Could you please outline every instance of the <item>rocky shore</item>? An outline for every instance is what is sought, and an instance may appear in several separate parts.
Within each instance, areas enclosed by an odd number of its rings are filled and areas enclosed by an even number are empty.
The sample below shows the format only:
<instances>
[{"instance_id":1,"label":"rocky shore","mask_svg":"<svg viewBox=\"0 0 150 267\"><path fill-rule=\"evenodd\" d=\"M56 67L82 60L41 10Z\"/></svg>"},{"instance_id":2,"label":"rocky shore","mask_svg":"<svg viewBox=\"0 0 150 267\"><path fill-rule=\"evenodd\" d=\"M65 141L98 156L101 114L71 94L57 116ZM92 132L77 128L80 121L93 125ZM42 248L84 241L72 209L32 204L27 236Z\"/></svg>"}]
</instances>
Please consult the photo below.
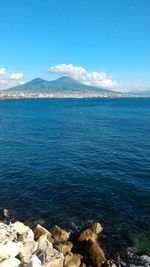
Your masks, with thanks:
<instances>
[{"instance_id":1,"label":"rocky shore","mask_svg":"<svg viewBox=\"0 0 150 267\"><path fill-rule=\"evenodd\" d=\"M109 267L117 267L116 263L106 257L105 253L98 240L100 236L103 229L100 223L96 223L92 224L89 228L80 233L74 245L70 233L56 225L50 230L45 228L39 224L33 229L23 223L19 221L13 222L14 223L8 221L10 220L0 221L0 267L69 267L85 267L92 266L98 267L102 266ZM77 242L80 249L78 250L76 246ZM7 218L7 209L5 215Z\"/></svg>"}]
</instances>

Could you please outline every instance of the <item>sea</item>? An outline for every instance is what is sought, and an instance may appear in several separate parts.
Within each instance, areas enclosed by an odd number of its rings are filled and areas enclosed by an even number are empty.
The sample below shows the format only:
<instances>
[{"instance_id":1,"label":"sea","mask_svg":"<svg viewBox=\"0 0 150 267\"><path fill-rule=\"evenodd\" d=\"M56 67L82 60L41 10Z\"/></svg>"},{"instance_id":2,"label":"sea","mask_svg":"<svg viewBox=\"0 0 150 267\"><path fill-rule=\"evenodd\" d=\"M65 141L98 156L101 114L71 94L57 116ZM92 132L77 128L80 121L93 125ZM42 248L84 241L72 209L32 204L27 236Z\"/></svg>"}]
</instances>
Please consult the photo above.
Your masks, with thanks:
<instances>
[{"instance_id":1,"label":"sea","mask_svg":"<svg viewBox=\"0 0 150 267\"><path fill-rule=\"evenodd\" d=\"M75 235L95 222L100 222L104 229L101 239L102 244L106 247L107 254L118 259L120 266L150 266L150 260L148 263L148 255L150 256L150 129L150 98L95 98L91 99L29 99L7 100L0 101L0 210L6 208L11 210L19 220L32 223L41 222L49 228L56 224L70 231ZM126 265L120 265L127 261Z\"/></svg>"}]
</instances>

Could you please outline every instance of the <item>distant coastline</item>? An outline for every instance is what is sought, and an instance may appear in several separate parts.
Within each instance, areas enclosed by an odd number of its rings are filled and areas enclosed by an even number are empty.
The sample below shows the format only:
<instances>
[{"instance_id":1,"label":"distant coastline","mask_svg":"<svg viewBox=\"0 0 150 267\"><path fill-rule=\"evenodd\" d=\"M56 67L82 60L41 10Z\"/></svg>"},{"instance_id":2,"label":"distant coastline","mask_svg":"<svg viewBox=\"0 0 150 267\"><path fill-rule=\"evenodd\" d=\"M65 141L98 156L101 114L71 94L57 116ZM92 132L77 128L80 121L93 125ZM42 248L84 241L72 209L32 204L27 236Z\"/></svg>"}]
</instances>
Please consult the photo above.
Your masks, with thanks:
<instances>
[{"instance_id":1,"label":"distant coastline","mask_svg":"<svg viewBox=\"0 0 150 267\"><path fill-rule=\"evenodd\" d=\"M111 94L90 94L84 93L86 94L72 93L65 93L47 94L33 94L15 93L8 93L4 92L3 94L1 91L0 96L0 100L15 99L49 99L70 98L80 99L89 98L150 98L150 95L134 94Z\"/></svg>"}]
</instances>

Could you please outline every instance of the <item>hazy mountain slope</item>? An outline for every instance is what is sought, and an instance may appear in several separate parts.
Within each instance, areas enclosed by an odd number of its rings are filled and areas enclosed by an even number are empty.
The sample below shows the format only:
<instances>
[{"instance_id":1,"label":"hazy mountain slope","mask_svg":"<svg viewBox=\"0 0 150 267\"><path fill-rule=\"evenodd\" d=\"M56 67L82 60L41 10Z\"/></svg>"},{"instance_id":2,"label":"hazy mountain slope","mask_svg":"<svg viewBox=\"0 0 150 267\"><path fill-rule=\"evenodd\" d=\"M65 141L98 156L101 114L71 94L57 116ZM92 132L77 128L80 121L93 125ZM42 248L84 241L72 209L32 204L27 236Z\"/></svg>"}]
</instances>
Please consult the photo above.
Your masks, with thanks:
<instances>
[{"instance_id":1,"label":"hazy mountain slope","mask_svg":"<svg viewBox=\"0 0 150 267\"><path fill-rule=\"evenodd\" d=\"M150 90L140 90L142 91L138 90L133 90L135 91L130 91L131 94L142 95L150 95Z\"/></svg>"}]
</instances>

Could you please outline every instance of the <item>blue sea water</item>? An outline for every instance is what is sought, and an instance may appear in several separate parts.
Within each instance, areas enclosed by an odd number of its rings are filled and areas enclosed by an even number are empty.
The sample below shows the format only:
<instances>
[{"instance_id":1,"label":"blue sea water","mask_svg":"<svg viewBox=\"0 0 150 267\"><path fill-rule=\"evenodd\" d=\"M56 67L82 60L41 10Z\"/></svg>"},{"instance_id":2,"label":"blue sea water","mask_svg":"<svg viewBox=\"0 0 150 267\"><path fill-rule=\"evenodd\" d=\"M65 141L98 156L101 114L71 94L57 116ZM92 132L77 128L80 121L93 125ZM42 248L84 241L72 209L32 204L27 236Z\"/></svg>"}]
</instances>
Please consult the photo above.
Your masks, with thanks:
<instances>
[{"instance_id":1,"label":"blue sea water","mask_svg":"<svg viewBox=\"0 0 150 267\"><path fill-rule=\"evenodd\" d=\"M0 209L9 208L15 211L20 220L29 220L44 219L46 226L58 225L74 231L78 231L93 222L100 221L115 247L121 244L134 245L133 235L148 236L150 223L150 99L138 98L128 98L126 99L46 99L12 100L0 101Z\"/></svg>"}]
</instances>

